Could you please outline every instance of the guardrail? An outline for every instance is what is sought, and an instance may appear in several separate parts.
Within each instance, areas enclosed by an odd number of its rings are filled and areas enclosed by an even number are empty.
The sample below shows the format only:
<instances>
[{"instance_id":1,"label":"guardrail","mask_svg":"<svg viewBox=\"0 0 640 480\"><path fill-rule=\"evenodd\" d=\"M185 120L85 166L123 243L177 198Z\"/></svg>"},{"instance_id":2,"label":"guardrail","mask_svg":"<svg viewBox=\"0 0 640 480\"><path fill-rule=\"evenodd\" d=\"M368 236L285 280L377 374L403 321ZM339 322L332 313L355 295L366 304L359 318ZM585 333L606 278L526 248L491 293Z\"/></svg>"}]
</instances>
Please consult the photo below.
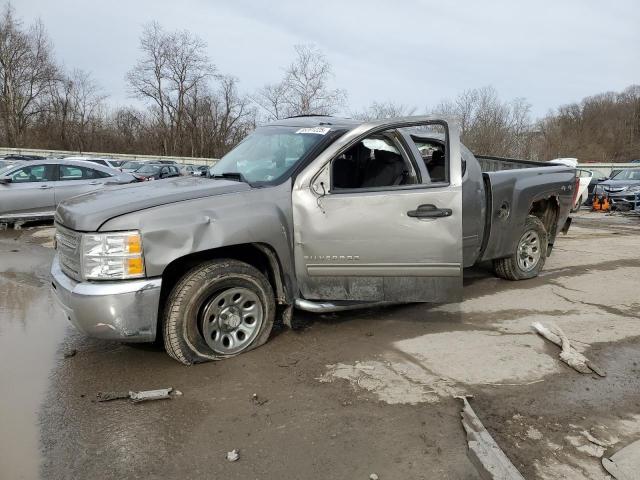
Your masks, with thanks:
<instances>
[{"instance_id":1,"label":"guardrail","mask_svg":"<svg viewBox=\"0 0 640 480\"><path fill-rule=\"evenodd\" d=\"M22 155L37 155L46 157L84 156L89 157L109 159L149 161L158 160L173 160L181 164L188 163L203 165L214 165L219 159L210 158L190 157L148 155L126 154L91 152L69 151L38 149L0 147L0 156L11 154Z\"/></svg>"},{"instance_id":2,"label":"guardrail","mask_svg":"<svg viewBox=\"0 0 640 480\"><path fill-rule=\"evenodd\" d=\"M609 176L612 170L617 169L622 169L633 168L640 169L640 163L609 163L600 162L596 163L579 163L576 167L587 170L596 171L604 176Z\"/></svg>"}]
</instances>

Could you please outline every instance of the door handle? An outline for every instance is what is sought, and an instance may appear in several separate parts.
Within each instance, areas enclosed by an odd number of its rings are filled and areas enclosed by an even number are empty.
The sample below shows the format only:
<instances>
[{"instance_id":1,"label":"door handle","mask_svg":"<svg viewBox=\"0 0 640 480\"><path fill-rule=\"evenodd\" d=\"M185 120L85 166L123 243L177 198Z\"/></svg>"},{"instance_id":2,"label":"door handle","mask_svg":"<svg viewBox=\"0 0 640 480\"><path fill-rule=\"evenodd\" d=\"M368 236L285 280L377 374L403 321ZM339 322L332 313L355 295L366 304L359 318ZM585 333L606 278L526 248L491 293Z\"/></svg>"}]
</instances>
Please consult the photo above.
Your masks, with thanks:
<instances>
[{"instance_id":1,"label":"door handle","mask_svg":"<svg viewBox=\"0 0 640 480\"><path fill-rule=\"evenodd\" d=\"M46 185L42 185L38 188L43 189L50 189L53 187Z\"/></svg>"},{"instance_id":2,"label":"door handle","mask_svg":"<svg viewBox=\"0 0 640 480\"><path fill-rule=\"evenodd\" d=\"M439 208L432 204L425 204L418 206L416 210L407 211L407 216L415 218L435 218L448 217L452 215L452 210L447 208Z\"/></svg>"},{"instance_id":3,"label":"door handle","mask_svg":"<svg viewBox=\"0 0 640 480\"><path fill-rule=\"evenodd\" d=\"M88 184L90 185L100 185L100 182L96 181L93 181Z\"/></svg>"}]
</instances>

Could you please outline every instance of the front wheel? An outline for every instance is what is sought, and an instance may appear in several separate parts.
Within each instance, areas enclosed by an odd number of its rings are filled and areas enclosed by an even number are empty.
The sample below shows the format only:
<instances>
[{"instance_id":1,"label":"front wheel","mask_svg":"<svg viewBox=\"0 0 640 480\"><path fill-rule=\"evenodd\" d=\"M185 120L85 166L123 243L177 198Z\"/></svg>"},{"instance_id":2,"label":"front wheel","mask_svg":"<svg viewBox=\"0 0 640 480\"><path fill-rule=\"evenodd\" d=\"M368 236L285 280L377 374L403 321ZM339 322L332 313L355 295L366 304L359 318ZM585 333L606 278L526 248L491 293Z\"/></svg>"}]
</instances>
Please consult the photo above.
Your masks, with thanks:
<instances>
[{"instance_id":1,"label":"front wheel","mask_svg":"<svg viewBox=\"0 0 640 480\"><path fill-rule=\"evenodd\" d=\"M527 218L515 251L510 257L494 260L494 269L497 276L510 280L521 280L536 277L542 269L546 259L548 240L546 230L541 220L535 216L529 215Z\"/></svg>"},{"instance_id":2,"label":"front wheel","mask_svg":"<svg viewBox=\"0 0 640 480\"><path fill-rule=\"evenodd\" d=\"M174 287L168 297L163 316L163 334L166 351L171 357L186 365L234 356L262 345L268 340L275 319L275 304L273 291L268 281L262 273L250 265L234 260L216 260L207 262L187 272Z\"/></svg>"},{"instance_id":3,"label":"front wheel","mask_svg":"<svg viewBox=\"0 0 640 480\"><path fill-rule=\"evenodd\" d=\"M584 200L582 196L580 196L575 206L570 210L572 214L580 210L580 208L582 205L584 201Z\"/></svg>"}]
</instances>

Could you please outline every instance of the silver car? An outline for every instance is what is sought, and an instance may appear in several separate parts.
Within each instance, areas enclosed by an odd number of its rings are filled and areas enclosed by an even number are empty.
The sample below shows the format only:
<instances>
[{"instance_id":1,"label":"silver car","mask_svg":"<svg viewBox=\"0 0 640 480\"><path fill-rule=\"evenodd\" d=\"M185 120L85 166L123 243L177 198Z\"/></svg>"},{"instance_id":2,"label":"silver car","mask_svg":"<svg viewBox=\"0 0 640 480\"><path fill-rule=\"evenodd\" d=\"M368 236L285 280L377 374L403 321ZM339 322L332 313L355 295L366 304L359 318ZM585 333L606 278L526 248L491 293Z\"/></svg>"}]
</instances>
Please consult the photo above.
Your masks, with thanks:
<instances>
[{"instance_id":1,"label":"silver car","mask_svg":"<svg viewBox=\"0 0 640 480\"><path fill-rule=\"evenodd\" d=\"M58 203L68 198L102 188L105 184L122 184L131 183L136 181L132 175L107 167L98 164L77 160L65 160L50 159L48 160L32 161L10 166L0 169L0 221L9 221L28 219L52 218Z\"/></svg>"},{"instance_id":2,"label":"silver car","mask_svg":"<svg viewBox=\"0 0 640 480\"><path fill-rule=\"evenodd\" d=\"M73 160L86 161L98 164L104 166L116 169L120 167L122 161L108 158L89 157L81 156L70 156L65 158L65 160Z\"/></svg>"}]
</instances>

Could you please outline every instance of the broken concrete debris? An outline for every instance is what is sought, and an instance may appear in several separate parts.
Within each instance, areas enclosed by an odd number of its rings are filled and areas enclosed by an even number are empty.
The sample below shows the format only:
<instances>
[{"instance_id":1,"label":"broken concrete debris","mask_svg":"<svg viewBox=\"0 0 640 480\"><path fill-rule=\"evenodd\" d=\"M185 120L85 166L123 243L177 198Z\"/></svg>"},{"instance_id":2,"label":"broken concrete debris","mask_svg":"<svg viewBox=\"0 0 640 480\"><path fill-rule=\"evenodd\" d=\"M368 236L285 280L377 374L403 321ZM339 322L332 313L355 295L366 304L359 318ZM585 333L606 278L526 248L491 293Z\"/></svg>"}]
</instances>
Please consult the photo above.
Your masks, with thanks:
<instances>
[{"instance_id":1,"label":"broken concrete debris","mask_svg":"<svg viewBox=\"0 0 640 480\"><path fill-rule=\"evenodd\" d=\"M238 460L240 456L239 454L239 450L238 449L234 449L231 451L227 452L226 457L226 459L230 462L234 462Z\"/></svg>"},{"instance_id":2,"label":"broken concrete debris","mask_svg":"<svg viewBox=\"0 0 640 480\"><path fill-rule=\"evenodd\" d=\"M379 478L377 474L375 473L373 473L369 475L369 480L379 480Z\"/></svg>"},{"instance_id":3,"label":"broken concrete debris","mask_svg":"<svg viewBox=\"0 0 640 480\"><path fill-rule=\"evenodd\" d=\"M97 395L97 402L103 402L121 399L130 399L135 403L154 400L158 400L171 398L171 396L181 396L183 393L170 387L168 388L134 392L135 391L123 392L99 392Z\"/></svg>"},{"instance_id":4,"label":"broken concrete debris","mask_svg":"<svg viewBox=\"0 0 640 480\"><path fill-rule=\"evenodd\" d=\"M481 478L488 480L524 480L524 478L500 448L483 425L469 404L468 399L472 396L454 396L463 401L463 409L461 413L462 420L462 424L466 432L468 444L468 454L469 458L476 468Z\"/></svg>"},{"instance_id":5,"label":"broken concrete debris","mask_svg":"<svg viewBox=\"0 0 640 480\"><path fill-rule=\"evenodd\" d=\"M595 437L588 431L585 430L581 432L584 437L592 443L599 446L606 448L607 448L613 445L619 441L616 439L614 439L610 441L600 439Z\"/></svg>"},{"instance_id":6,"label":"broken concrete debris","mask_svg":"<svg viewBox=\"0 0 640 480\"><path fill-rule=\"evenodd\" d=\"M612 475L617 480L636 480L640 479L640 440L638 440L623 448L608 458L602 458L602 464L606 471Z\"/></svg>"},{"instance_id":7,"label":"broken concrete debris","mask_svg":"<svg viewBox=\"0 0 640 480\"><path fill-rule=\"evenodd\" d=\"M603 377L606 376L606 372L588 359L583 355L573 348L568 338L560 328L556 326L548 328L538 322L534 322L531 327L540 335L561 348L560 359L580 373L588 374L593 373Z\"/></svg>"}]
</instances>

